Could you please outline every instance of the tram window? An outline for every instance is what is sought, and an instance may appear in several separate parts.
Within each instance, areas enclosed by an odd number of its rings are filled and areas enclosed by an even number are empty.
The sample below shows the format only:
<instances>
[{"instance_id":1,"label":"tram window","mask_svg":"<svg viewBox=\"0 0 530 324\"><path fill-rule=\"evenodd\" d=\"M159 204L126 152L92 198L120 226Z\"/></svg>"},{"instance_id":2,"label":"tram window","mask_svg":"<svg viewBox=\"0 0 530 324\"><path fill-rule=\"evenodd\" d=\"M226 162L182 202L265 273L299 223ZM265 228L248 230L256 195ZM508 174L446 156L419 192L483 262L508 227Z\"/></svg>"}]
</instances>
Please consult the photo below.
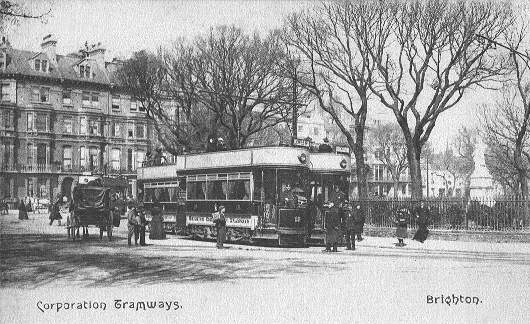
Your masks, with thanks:
<instances>
[{"instance_id":1,"label":"tram window","mask_svg":"<svg viewBox=\"0 0 530 324\"><path fill-rule=\"evenodd\" d=\"M226 180L218 180L216 181L208 181L208 187L207 196L209 200L226 200L227 187L228 185Z\"/></svg>"},{"instance_id":2,"label":"tram window","mask_svg":"<svg viewBox=\"0 0 530 324\"><path fill-rule=\"evenodd\" d=\"M161 202L169 202L169 195L168 188L156 188L155 191L155 197L156 201Z\"/></svg>"},{"instance_id":3,"label":"tram window","mask_svg":"<svg viewBox=\"0 0 530 324\"><path fill-rule=\"evenodd\" d=\"M250 180L231 180L227 183L229 183L229 195L228 199L231 200L250 200Z\"/></svg>"},{"instance_id":4,"label":"tram window","mask_svg":"<svg viewBox=\"0 0 530 324\"><path fill-rule=\"evenodd\" d=\"M145 191L144 198L144 202L153 202L154 194L154 188L146 188Z\"/></svg>"},{"instance_id":5,"label":"tram window","mask_svg":"<svg viewBox=\"0 0 530 324\"><path fill-rule=\"evenodd\" d=\"M193 200L205 200L206 183L205 181L202 181L198 182L188 182L187 185L187 198Z\"/></svg>"},{"instance_id":6,"label":"tram window","mask_svg":"<svg viewBox=\"0 0 530 324\"><path fill-rule=\"evenodd\" d=\"M276 186L275 170L264 170L263 173L263 178L265 194L265 202L274 202L276 198L276 190L275 186Z\"/></svg>"},{"instance_id":7,"label":"tram window","mask_svg":"<svg viewBox=\"0 0 530 324\"><path fill-rule=\"evenodd\" d=\"M169 187L168 189L170 200L171 202L175 202L178 201L178 194L180 189L177 187Z\"/></svg>"}]
</instances>

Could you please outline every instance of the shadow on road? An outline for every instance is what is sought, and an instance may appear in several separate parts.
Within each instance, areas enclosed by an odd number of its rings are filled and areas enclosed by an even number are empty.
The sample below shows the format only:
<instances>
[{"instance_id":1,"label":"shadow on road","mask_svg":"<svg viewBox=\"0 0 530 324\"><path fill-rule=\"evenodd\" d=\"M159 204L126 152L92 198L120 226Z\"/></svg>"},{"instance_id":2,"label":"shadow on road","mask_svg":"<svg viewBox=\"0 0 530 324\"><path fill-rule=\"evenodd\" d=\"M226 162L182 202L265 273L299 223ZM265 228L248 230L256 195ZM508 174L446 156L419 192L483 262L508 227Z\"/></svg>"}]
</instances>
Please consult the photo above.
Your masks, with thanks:
<instances>
[{"instance_id":1,"label":"shadow on road","mask_svg":"<svg viewBox=\"0 0 530 324\"><path fill-rule=\"evenodd\" d=\"M104 237L102 241L94 236L85 241L77 242L66 241L66 237L50 235L20 234L3 234L0 239L1 262L0 267L0 286L6 288L37 288L45 286L64 286L68 285L90 287L103 287L127 285L145 285L165 283L204 282L217 282L238 279L274 278L283 274L306 273L316 271L339 270L344 266L340 264L325 264L314 261L286 258L264 260L227 253L218 254L210 247L200 247L189 245L175 247L169 246L129 247L116 244L120 237L111 243ZM212 257L202 256L201 250L210 251ZM189 255L194 249L198 253Z\"/></svg>"}]
</instances>

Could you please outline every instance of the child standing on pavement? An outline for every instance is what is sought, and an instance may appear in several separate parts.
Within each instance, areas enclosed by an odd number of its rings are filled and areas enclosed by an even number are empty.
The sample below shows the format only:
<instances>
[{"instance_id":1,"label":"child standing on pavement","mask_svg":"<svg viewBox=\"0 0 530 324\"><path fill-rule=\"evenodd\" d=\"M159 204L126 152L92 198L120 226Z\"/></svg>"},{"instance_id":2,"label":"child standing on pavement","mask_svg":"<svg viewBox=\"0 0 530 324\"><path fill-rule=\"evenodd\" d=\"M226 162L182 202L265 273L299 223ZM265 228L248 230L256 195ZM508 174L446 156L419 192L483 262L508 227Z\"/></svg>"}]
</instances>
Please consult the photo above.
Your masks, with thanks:
<instances>
[{"instance_id":1,"label":"child standing on pavement","mask_svg":"<svg viewBox=\"0 0 530 324\"><path fill-rule=\"evenodd\" d=\"M405 246L404 239L407 238L407 227L409 215L409 212L407 208L402 208L397 211L397 213L396 217L394 221L396 225L396 236L398 239L398 243L395 245L400 247Z\"/></svg>"}]
</instances>

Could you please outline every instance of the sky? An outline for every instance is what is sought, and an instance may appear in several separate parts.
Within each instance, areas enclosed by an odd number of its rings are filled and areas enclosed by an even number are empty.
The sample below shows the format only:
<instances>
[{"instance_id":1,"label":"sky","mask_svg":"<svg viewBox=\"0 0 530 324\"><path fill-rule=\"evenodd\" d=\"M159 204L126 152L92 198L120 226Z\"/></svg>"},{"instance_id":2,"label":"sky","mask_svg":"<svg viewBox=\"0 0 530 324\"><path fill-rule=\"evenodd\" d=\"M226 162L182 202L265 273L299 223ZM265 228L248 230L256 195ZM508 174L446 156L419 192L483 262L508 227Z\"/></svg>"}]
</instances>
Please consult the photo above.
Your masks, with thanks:
<instances>
[{"instance_id":1,"label":"sky","mask_svg":"<svg viewBox=\"0 0 530 324\"><path fill-rule=\"evenodd\" d=\"M208 31L210 27L225 24L233 24L251 32L256 30L263 33L281 26L283 18L288 14L312 5L315 1L265 0L229 1L225 0L211 1L185 1L181 0L169 1L127 1L123 0L109 1L96 0L92 1L72 0L37 0L29 1L15 0L34 12L44 12L51 7L52 11L45 23L34 21L25 21L10 29L8 36L14 48L39 51L42 38L48 34L54 34L58 41L57 54L67 54L78 50L86 41L90 44L100 42L106 49L106 59L110 61L114 57L127 58L132 52L144 49L154 50L160 46L167 46L180 37L191 38ZM490 91L471 92L454 108L440 115L437 125L431 136L431 140L436 150L443 150L462 126L475 127L479 125L478 117L480 108L483 104L492 103L497 94ZM388 120L393 121L393 116L386 110L381 108L378 115L388 115Z\"/></svg>"}]
</instances>

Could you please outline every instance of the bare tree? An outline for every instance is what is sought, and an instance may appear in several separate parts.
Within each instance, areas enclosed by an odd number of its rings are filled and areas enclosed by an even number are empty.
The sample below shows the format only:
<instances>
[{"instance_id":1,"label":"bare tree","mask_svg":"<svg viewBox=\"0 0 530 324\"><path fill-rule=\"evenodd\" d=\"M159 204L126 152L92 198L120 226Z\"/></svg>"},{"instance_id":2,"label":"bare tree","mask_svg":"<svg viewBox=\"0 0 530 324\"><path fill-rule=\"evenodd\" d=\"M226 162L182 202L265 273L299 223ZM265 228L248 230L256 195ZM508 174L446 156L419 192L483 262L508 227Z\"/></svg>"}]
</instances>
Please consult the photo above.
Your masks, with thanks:
<instances>
[{"instance_id":1,"label":"bare tree","mask_svg":"<svg viewBox=\"0 0 530 324\"><path fill-rule=\"evenodd\" d=\"M474 156L477 143L477 134L476 130L463 127L462 126L453 142L453 145L458 162L457 165L458 173L462 175L464 179L464 196L467 202L470 195L470 190L471 176L475 168Z\"/></svg>"},{"instance_id":2,"label":"bare tree","mask_svg":"<svg viewBox=\"0 0 530 324\"><path fill-rule=\"evenodd\" d=\"M17 3L13 1L5 0L0 0L0 32L4 31L7 25L16 25L22 20L27 19L38 20L42 20L46 18L51 12L51 8L45 11L39 13L35 13L25 7L21 4Z\"/></svg>"},{"instance_id":3,"label":"bare tree","mask_svg":"<svg viewBox=\"0 0 530 324\"><path fill-rule=\"evenodd\" d=\"M497 101L494 106L485 109L482 120L484 131L484 141L487 146L486 159L486 164L495 181L499 183L509 192L515 195L521 195L526 198L528 194L528 189L527 185L530 172L530 136L529 132L522 132L522 127L525 127L525 113L518 101L517 94L517 90L513 88L504 90L502 100ZM521 144L520 152L516 147ZM517 157L518 153L522 156Z\"/></svg>"},{"instance_id":4,"label":"bare tree","mask_svg":"<svg viewBox=\"0 0 530 324\"><path fill-rule=\"evenodd\" d=\"M266 37L262 38L256 33L251 36L244 34L240 28L222 26L211 30L207 37L200 37L194 42L197 53L196 60L192 72L199 88L198 101L214 114L216 124L228 138L228 143L231 148L239 148L244 146L249 137L265 129L287 121L291 118L292 81L280 69L287 59L277 33L273 32ZM172 70L175 74L180 72Z\"/></svg>"},{"instance_id":5,"label":"bare tree","mask_svg":"<svg viewBox=\"0 0 530 324\"><path fill-rule=\"evenodd\" d=\"M390 173L393 181L394 196L397 197L401 175L407 170L407 161L406 146L404 138L399 126L390 123L377 126L370 130L368 136L371 149L374 154L376 159L382 163Z\"/></svg>"},{"instance_id":6,"label":"bare tree","mask_svg":"<svg viewBox=\"0 0 530 324\"><path fill-rule=\"evenodd\" d=\"M486 130L486 138L489 149L489 168L502 184L511 188L514 194L518 195L525 199L529 197L530 159L529 135L530 111L530 58L529 51L525 46L528 42L528 33L527 8L523 6L518 8L520 13L516 22L517 29L507 31L503 43L484 35L480 35L486 41L507 50L507 54L513 66L514 78L507 86L503 94L503 100L496 103L498 110L494 116L491 112L484 114L483 122ZM525 214L530 215L529 208L527 204ZM496 128L500 126L505 128Z\"/></svg>"},{"instance_id":7,"label":"bare tree","mask_svg":"<svg viewBox=\"0 0 530 324\"><path fill-rule=\"evenodd\" d=\"M202 135L208 127L205 116L205 109L198 105L193 96L183 93L171 98L168 84L169 70L160 52L158 55L144 51L141 51L133 54L132 58L123 63L119 68L116 75L121 86L135 97L146 111L148 117L152 120L161 142L167 151L175 155L185 151L198 150L203 145Z\"/></svg>"},{"instance_id":8,"label":"bare tree","mask_svg":"<svg viewBox=\"0 0 530 324\"><path fill-rule=\"evenodd\" d=\"M178 40L172 48L160 50L157 55L144 52L137 53L133 58L124 64L118 73L118 78L125 88L143 104L150 118L154 120L162 142L170 152L176 154L182 149L189 150L196 150L204 147L208 136L224 136L230 148L234 149L244 147L248 139L264 130L289 121L293 118L291 114L292 82L280 68L288 59L278 38L278 34L274 32L263 38L255 34L251 36L244 34L239 28L222 26L212 29L206 36L199 36L192 42ZM168 103L174 104L168 108Z\"/></svg>"},{"instance_id":9,"label":"bare tree","mask_svg":"<svg viewBox=\"0 0 530 324\"><path fill-rule=\"evenodd\" d=\"M494 40L499 39L514 21L510 4L503 2L482 1L457 2L441 0L416 1L402 2L378 2L382 12L391 11L396 13L377 20L374 24L366 27L376 31L383 30L382 36L377 38L366 37L362 39L364 44L363 48L375 63L378 72L376 83L370 83L370 88L384 106L391 110L403 132L407 146L407 155L412 185L412 196L418 198L422 197L422 184L420 163L421 151L430 136L438 118L441 114L456 106L467 92L474 87L489 87L508 72L505 62L493 53L493 46L489 43L482 41L477 34L484 35Z\"/></svg>"},{"instance_id":10,"label":"bare tree","mask_svg":"<svg viewBox=\"0 0 530 324\"><path fill-rule=\"evenodd\" d=\"M309 10L291 15L286 21L285 26L284 40L293 55L299 55L303 68L298 79L302 87L309 91L321 109L327 112L332 118L345 137L355 156L358 187L358 194L360 198L368 197L367 174L364 159L364 146L365 124L368 110L369 92L375 67L366 47L366 43L359 41L363 39L371 40L382 36L376 31L369 28L370 24L381 15L386 17L393 13L374 10L375 2L347 1L338 2L322 3ZM352 132L344 115L348 115L353 122ZM364 34L361 38L360 33Z\"/></svg>"}]
</instances>

